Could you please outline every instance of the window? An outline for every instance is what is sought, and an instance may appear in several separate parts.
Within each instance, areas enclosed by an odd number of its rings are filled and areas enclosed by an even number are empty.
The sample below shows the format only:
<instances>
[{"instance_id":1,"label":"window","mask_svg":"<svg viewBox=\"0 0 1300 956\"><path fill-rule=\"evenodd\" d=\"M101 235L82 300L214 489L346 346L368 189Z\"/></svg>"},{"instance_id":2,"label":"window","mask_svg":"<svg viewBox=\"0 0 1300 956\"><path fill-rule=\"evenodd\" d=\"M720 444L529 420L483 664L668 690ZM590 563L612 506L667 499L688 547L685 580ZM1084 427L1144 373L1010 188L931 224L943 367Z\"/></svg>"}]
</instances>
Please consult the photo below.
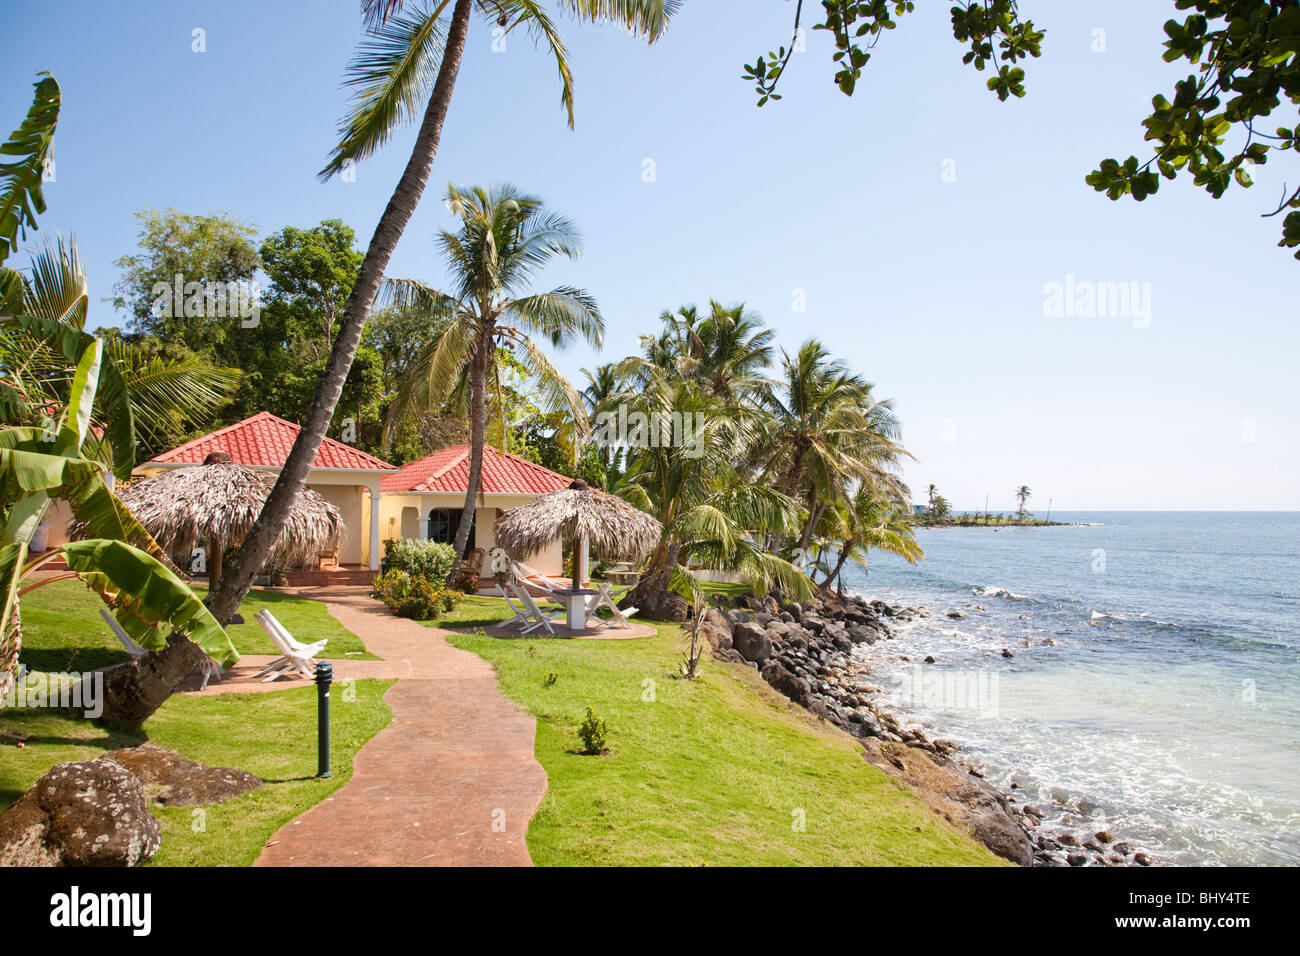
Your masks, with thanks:
<instances>
[{"instance_id":1,"label":"window","mask_svg":"<svg viewBox=\"0 0 1300 956\"><path fill-rule=\"evenodd\" d=\"M426 539L449 544L454 544L455 539L461 515L461 509L434 509L429 513ZM465 554L475 547L476 523L472 521L466 546Z\"/></svg>"}]
</instances>

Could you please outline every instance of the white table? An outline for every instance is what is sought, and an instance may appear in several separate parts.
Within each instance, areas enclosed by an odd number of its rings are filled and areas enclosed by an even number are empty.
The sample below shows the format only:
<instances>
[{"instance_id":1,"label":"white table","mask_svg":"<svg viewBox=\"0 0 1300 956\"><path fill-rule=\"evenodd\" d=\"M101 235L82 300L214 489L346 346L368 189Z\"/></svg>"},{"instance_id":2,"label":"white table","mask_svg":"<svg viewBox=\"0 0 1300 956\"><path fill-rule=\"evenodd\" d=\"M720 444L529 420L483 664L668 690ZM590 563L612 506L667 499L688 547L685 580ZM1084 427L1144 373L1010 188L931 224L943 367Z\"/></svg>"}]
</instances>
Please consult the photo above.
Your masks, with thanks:
<instances>
[{"instance_id":1,"label":"white table","mask_svg":"<svg viewBox=\"0 0 1300 956\"><path fill-rule=\"evenodd\" d=\"M600 592L592 589L574 589L570 590L559 590L551 592L550 598L566 607L567 615L566 621L568 629L575 630L586 630L586 624L588 600Z\"/></svg>"}]
</instances>

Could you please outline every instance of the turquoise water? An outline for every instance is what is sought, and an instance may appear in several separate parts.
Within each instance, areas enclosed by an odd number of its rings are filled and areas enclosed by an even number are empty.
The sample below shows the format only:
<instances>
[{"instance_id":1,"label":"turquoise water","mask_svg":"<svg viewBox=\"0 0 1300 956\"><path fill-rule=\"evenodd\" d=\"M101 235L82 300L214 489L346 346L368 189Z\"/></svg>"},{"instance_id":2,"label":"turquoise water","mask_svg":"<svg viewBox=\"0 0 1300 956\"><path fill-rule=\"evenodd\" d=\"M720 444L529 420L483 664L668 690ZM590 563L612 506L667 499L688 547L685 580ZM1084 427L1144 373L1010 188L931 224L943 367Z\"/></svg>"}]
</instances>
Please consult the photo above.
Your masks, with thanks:
<instances>
[{"instance_id":1,"label":"turquoise water","mask_svg":"<svg viewBox=\"0 0 1300 956\"><path fill-rule=\"evenodd\" d=\"M917 532L928 558L914 567L887 555L873 554L869 573L853 568L845 583L866 595L930 607L934 613L895 640L860 649L877 685L935 735L953 738L994 783L1018 784L1028 800L1051 813L1043 832L1110 830L1167 863L1300 865L1300 513L1053 513L1053 520L1090 523L1075 527L1009 529L959 528ZM955 689L975 687L984 680L978 700ZM955 608L968 616L956 620L945 615ZM929 654L936 664L917 664Z\"/></svg>"}]
</instances>

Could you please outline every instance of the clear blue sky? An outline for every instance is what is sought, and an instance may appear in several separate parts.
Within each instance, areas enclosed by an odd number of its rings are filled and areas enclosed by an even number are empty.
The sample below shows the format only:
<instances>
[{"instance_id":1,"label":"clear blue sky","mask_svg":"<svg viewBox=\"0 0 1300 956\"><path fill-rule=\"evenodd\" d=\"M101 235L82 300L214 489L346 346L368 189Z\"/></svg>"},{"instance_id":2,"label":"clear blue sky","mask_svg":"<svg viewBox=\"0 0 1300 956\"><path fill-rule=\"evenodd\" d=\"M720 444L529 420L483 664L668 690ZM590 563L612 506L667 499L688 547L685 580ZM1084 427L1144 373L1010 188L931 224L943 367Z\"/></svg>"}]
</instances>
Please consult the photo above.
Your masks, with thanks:
<instances>
[{"instance_id":1,"label":"clear blue sky","mask_svg":"<svg viewBox=\"0 0 1300 956\"><path fill-rule=\"evenodd\" d=\"M1297 261L1277 247L1280 219L1262 219L1296 169L1258 168L1256 187L1215 201L1187 183L1167 184L1147 203L1110 203L1083 182L1104 156L1146 155L1139 125L1155 92L1168 92L1181 70L1160 61L1162 26L1174 3L1024 0L1022 9L1049 32L1042 59L1029 63L1029 97L1000 104L962 59L943 3L924 3L880 44L852 100L832 87L827 36L815 33L785 79L785 100L758 111L740 66L786 37L793 5L779 0L690 0L663 42L650 50L613 28L566 25L577 80L577 131L566 129L552 66L520 35L494 54L487 25L475 25L427 195L396 252L390 273L442 281L430 236L448 220L440 201L443 183L515 182L577 220L587 239L584 259L551 270L546 281L579 283L600 298L610 334L601 357L576 349L558 357L567 371L627 355L664 309L711 298L749 303L791 349L816 334L895 402L916 459L906 473L918 498L931 481L960 508L1013 509L1012 489L1028 482L1037 508L1074 509L1300 509L1300 425L1296 421ZM26 112L36 71L53 71L65 95L42 234L75 232L90 270L94 323L121 323L101 299L117 277L112 261L134 249L137 209L228 210L255 222L262 232L339 216L366 242L409 152L413 130L360 168L356 183L316 181L347 99L339 79L362 29L354 0L67 3L9 4L0 114L7 131ZM1044 284L1076 281L1151 283L1150 325L1122 318L1047 318ZM206 30L206 53L191 52L191 30ZM656 161L656 182L642 182L645 158ZM793 311L795 289L806 290L807 311ZM1096 28L1105 30L1105 53L1092 52ZM944 181L945 160L955 161L956 182Z\"/></svg>"}]
</instances>

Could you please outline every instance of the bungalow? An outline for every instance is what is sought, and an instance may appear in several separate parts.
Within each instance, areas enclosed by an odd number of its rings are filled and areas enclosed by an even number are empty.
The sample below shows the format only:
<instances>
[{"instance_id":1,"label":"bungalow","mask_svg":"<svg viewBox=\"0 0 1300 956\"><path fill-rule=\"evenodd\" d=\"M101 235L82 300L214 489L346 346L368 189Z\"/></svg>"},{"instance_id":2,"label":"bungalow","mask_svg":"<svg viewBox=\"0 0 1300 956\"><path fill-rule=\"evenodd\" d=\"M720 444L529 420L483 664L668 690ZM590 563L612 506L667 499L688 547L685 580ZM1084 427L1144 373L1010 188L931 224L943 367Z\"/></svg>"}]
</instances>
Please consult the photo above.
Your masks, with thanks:
<instances>
[{"instance_id":1,"label":"bungalow","mask_svg":"<svg viewBox=\"0 0 1300 956\"><path fill-rule=\"evenodd\" d=\"M379 535L381 510L374 505L379 499L382 478L397 473L397 467L328 437L322 442L308 476L308 486L340 510L346 531L338 553L338 564L377 570L382 555ZM235 463L274 474L279 473L300 431L300 426L265 412L260 413L177 447L137 466L134 473L141 476L151 476L173 469L201 464L211 452L226 452Z\"/></svg>"},{"instance_id":2,"label":"bungalow","mask_svg":"<svg viewBox=\"0 0 1300 956\"><path fill-rule=\"evenodd\" d=\"M468 485L470 445L465 444L447 447L403 466L397 473L384 476L381 481L380 519L382 539L407 538L453 542L457 532ZM520 457L486 446L484 450L479 497L467 547L488 550L496 546L495 521L502 512L530 501L538 495L568 487L572 480ZM545 575L563 575L562 545L557 541L526 561Z\"/></svg>"}]
</instances>

